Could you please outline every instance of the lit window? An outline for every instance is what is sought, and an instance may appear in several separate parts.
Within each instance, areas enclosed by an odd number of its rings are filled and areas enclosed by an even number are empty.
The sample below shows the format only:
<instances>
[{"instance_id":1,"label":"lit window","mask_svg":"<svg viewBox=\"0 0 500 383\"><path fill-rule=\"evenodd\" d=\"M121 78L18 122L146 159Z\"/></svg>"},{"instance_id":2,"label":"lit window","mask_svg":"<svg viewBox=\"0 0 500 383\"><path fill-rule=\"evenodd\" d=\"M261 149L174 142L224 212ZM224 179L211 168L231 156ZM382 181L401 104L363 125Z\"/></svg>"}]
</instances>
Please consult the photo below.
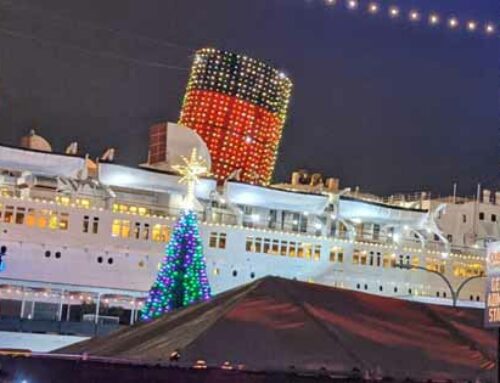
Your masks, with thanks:
<instances>
[{"instance_id":1,"label":"lit window","mask_svg":"<svg viewBox=\"0 0 500 383\"><path fill-rule=\"evenodd\" d=\"M289 256L292 257L296 257L297 255L296 247L296 243L294 242L290 242L289 245Z\"/></svg>"},{"instance_id":2,"label":"lit window","mask_svg":"<svg viewBox=\"0 0 500 383\"><path fill-rule=\"evenodd\" d=\"M7 223L13 223L14 221L14 206L6 206L4 216L4 222Z\"/></svg>"},{"instance_id":3,"label":"lit window","mask_svg":"<svg viewBox=\"0 0 500 383\"><path fill-rule=\"evenodd\" d=\"M42 209L39 214L37 218L37 226L40 228L46 228L48 224L48 219L47 214L48 216L48 211L44 209Z\"/></svg>"},{"instance_id":4,"label":"lit window","mask_svg":"<svg viewBox=\"0 0 500 383\"><path fill-rule=\"evenodd\" d=\"M58 217L58 216L55 212L49 211L48 214L49 229L55 230L59 228Z\"/></svg>"},{"instance_id":5,"label":"lit window","mask_svg":"<svg viewBox=\"0 0 500 383\"><path fill-rule=\"evenodd\" d=\"M36 225L36 215L35 210L30 208L27 213L25 220L25 224L28 226L33 227Z\"/></svg>"},{"instance_id":6,"label":"lit window","mask_svg":"<svg viewBox=\"0 0 500 383\"><path fill-rule=\"evenodd\" d=\"M112 225L112 237L118 237L120 236L121 226L121 220L117 219L114 219Z\"/></svg>"},{"instance_id":7,"label":"lit window","mask_svg":"<svg viewBox=\"0 0 500 383\"><path fill-rule=\"evenodd\" d=\"M246 246L245 248L247 252L254 251L255 251L253 243L253 237L250 236L246 238ZM214 246L209 246L212 247Z\"/></svg>"},{"instance_id":8,"label":"lit window","mask_svg":"<svg viewBox=\"0 0 500 383\"><path fill-rule=\"evenodd\" d=\"M262 238L255 238L255 244L254 251L260 253L262 250Z\"/></svg>"},{"instance_id":9,"label":"lit window","mask_svg":"<svg viewBox=\"0 0 500 383\"><path fill-rule=\"evenodd\" d=\"M60 213L59 222L59 229L62 230L67 230L69 225L69 217L68 213Z\"/></svg>"},{"instance_id":10,"label":"lit window","mask_svg":"<svg viewBox=\"0 0 500 383\"><path fill-rule=\"evenodd\" d=\"M169 227L165 225L156 224L153 226L152 233L152 239L153 241L164 242L168 242L168 241L170 237L170 232Z\"/></svg>"},{"instance_id":11,"label":"lit window","mask_svg":"<svg viewBox=\"0 0 500 383\"><path fill-rule=\"evenodd\" d=\"M313 251L313 258L315 261L319 261L320 259L321 250L321 246L319 245L315 245Z\"/></svg>"},{"instance_id":12,"label":"lit window","mask_svg":"<svg viewBox=\"0 0 500 383\"><path fill-rule=\"evenodd\" d=\"M15 222L17 224L22 224L24 223L25 213L25 208L23 207L17 207L16 211Z\"/></svg>"}]
</instances>

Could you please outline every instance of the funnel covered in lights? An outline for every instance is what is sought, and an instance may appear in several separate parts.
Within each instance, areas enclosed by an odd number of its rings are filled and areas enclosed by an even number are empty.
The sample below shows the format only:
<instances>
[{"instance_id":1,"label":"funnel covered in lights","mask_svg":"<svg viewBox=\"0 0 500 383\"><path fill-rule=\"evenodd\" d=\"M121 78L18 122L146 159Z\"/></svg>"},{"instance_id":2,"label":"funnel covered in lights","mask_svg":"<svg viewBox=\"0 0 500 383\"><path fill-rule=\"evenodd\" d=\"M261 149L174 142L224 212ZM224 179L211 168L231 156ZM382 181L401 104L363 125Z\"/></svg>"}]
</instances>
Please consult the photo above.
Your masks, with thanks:
<instances>
[{"instance_id":1,"label":"funnel covered in lights","mask_svg":"<svg viewBox=\"0 0 500 383\"><path fill-rule=\"evenodd\" d=\"M220 180L232 177L248 183L267 185L271 180L291 93L292 83L283 73L261 62L246 56L205 47L196 53L180 117L180 123L196 131L207 144L212 160L212 173Z\"/></svg>"}]
</instances>

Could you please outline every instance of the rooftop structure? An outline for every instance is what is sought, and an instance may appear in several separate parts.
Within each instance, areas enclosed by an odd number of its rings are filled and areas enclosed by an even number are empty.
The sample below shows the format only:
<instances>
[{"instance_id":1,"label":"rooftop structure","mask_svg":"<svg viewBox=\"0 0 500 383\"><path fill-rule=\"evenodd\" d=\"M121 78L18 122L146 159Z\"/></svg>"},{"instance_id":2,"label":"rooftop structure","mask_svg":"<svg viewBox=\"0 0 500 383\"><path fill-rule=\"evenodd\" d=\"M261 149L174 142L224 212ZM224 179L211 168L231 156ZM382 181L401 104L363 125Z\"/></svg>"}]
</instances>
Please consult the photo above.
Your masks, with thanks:
<instances>
[{"instance_id":1,"label":"rooftop structure","mask_svg":"<svg viewBox=\"0 0 500 383\"><path fill-rule=\"evenodd\" d=\"M181 112L180 123L193 129L201 136L206 143L212 156L212 172L218 180L233 178L249 183L268 185L271 181L283 127L285 122L292 84L284 74L264 63L247 56L215 49L208 48L200 50L196 53Z\"/></svg>"}]
</instances>

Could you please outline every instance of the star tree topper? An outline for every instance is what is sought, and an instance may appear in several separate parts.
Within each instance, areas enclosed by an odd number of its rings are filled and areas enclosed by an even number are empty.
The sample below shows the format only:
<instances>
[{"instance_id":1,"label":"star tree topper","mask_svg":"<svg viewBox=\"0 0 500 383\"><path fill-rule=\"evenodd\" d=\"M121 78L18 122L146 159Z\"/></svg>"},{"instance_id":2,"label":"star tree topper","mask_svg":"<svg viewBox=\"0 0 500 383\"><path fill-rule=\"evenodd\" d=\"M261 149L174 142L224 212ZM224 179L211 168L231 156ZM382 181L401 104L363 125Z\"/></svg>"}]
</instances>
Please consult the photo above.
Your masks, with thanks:
<instances>
[{"instance_id":1,"label":"star tree topper","mask_svg":"<svg viewBox=\"0 0 500 383\"><path fill-rule=\"evenodd\" d=\"M195 187L199 180L200 176L209 175L208 167L205 161L202 157L198 156L196 148L193 148L189 159L182 155L183 164L175 165L171 166L182 176L178 182L187 185L187 194L184 201L184 207L189 210L194 207L195 193Z\"/></svg>"}]
</instances>

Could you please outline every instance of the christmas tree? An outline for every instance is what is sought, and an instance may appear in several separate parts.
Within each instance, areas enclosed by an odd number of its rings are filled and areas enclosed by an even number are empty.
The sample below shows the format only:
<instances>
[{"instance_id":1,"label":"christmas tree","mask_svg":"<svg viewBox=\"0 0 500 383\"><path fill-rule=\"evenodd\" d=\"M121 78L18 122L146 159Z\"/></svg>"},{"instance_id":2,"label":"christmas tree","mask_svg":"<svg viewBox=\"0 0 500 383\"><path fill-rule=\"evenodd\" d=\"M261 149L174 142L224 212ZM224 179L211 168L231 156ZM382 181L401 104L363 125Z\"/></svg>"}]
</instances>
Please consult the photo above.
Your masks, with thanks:
<instances>
[{"instance_id":1,"label":"christmas tree","mask_svg":"<svg viewBox=\"0 0 500 383\"><path fill-rule=\"evenodd\" d=\"M194 195L194 186L201 174L206 174L206 168L193 150L192 154L190 159L183 158L185 165L175 167L183 176L180 181L188 184L188 191L185 200L185 208L182 212L175 226L157 277L153 285L141 314L141 319L150 320L158 317L165 313L181 307L185 307L196 302L210 299L211 293L207 275L202 243L199 233L197 214L193 211Z\"/></svg>"}]
</instances>

